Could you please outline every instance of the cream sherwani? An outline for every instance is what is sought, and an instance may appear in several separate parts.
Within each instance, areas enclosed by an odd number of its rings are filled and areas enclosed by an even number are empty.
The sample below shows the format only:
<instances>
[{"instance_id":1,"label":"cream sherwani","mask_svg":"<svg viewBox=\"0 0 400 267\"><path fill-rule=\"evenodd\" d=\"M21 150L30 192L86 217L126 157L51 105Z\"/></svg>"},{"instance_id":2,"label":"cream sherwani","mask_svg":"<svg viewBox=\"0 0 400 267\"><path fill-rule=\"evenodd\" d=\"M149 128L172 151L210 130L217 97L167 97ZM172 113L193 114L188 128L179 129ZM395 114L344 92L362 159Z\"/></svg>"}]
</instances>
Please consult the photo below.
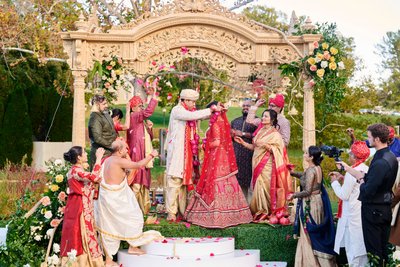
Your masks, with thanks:
<instances>
[{"instance_id":1,"label":"cream sherwani","mask_svg":"<svg viewBox=\"0 0 400 267\"><path fill-rule=\"evenodd\" d=\"M332 187L336 195L343 201L342 212L342 216L338 221L334 248L335 252L339 254L340 250L340 247L345 247L348 261L350 267L366 266L365 265L368 261L366 249L364 243L361 219L361 203L358 199L360 186L352 175L348 173L346 173L342 187L337 180L332 183ZM363 163L353 168L359 171L366 173L368 172L368 167Z\"/></svg>"},{"instance_id":2,"label":"cream sherwani","mask_svg":"<svg viewBox=\"0 0 400 267\"><path fill-rule=\"evenodd\" d=\"M182 187L182 182L184 166L184 155L185 133L185 129L187 121L192 121L209 118L211 114L210 108L191 112L187 110L180 103L173 108L170 115L170 119L166 141L167 158L166 163L166 172L167 176L166 187L166 209L169 214L176 214L179 206L180 212L183 214L185 210L186 196L186 189ZM178 206L178 200L180 203Z\"/></svg>"},{"instance_id":3,"label":"cream sherwani","mask_svg":"<svg viewBox=\"0 0 400 267\"><path fill-rule=\"evenodd\" d=\"M162 238L161 234L156 231L151 231L143 232L143 223L144 225L143 215L132 189L128 186L126 177L120 185L110 185L106 184L104 179L101 181L98 200L95 203L95 222L97 231L99 232L101 243L107 256L115 255L118 251L121 240L125 240L132 246L137 247L152 242L153 240Z\"/></svg>"}]
</instances>

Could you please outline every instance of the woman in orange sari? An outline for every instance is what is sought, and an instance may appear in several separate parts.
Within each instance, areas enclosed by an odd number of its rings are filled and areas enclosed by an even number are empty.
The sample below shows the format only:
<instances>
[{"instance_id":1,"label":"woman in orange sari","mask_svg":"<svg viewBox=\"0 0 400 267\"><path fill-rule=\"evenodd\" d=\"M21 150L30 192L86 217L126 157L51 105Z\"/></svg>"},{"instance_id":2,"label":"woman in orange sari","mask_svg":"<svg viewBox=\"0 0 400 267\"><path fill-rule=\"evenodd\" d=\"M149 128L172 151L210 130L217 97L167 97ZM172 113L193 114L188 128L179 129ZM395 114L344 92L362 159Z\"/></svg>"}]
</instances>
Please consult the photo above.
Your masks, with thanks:
<instances>
[{"instance_id":1,"label":"woman in orange sari","mask_svg":"<svg viewBox=\"0 0 400 267\"><path fill-rule=\"evenodd\" d=\"M250 205L251 212L255 221L263 221L269 218L270 223L290 224L289 220L284 217L287 213L287 196L293 191L292 186L292 181L288 167L288 158L282 137L277 129L277 113L269 109L263 112L260 125L254 134L253 143L249 144L245 142L239 137L235 137L235 141L247 148L254 151L252 162L253 174L251 185L253 190L253 194Z\"/></svg>"}]
</instances>

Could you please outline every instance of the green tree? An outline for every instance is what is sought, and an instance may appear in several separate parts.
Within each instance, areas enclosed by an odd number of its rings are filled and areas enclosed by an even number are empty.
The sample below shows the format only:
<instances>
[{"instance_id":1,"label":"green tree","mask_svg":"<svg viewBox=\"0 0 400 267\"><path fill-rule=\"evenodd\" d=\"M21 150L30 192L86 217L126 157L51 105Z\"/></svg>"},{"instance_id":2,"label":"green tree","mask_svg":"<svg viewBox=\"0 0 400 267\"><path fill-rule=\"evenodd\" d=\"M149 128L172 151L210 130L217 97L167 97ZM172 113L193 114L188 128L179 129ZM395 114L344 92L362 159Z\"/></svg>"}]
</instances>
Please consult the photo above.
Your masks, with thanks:
<instances>
[{"instance_id":1,"label":"green tree","mask_svg":"<svg viewBox=\"0 0 400 267\"><path fill-rule=\"evenodd\" d=\"M26 156L27 163L30 164L32 160L31 156L33 147L32 138L32 128L30 118L29 118L27 102L24 94L24 90L19 83L10 95L5 110L3 121L3 126L0 130L0 147L2 148L0 152L0 166L3 166L7 160L16 164L20 163L24 156Z\"/></svg>"},{"instance_id":2,"label":"green tree","mask_svg":"<svg viewBox=\"0 0 400 267\"><path fill-rule=\"evenodd\" d=\"M382 102L386 107L391 108L395 108L399 106L400 100L400 29L396 32L387 32L386 36L383 39L382 43L378 45L378 51L382 58L382 66L384 70L388 71L391 75L387 79L382 81L381 86L382 89L379 93L379 97Z\"/></svg>"},{"instance_id":3,"label":"green tree","mask_svg":"<svg viewBox=\"0 0 400 267\"><path fill-rule=\"evenodd\" d=\"M248 7L243 10L242 13L244 15L248 18L264 24L278 29L282 31L287 31L288 29L288 24L286 23L287 19L287 15L284 13L280 11L275 10L275 8L271 8L266 6L256 5L257 6Z\"/></svg>"}]
</instances>

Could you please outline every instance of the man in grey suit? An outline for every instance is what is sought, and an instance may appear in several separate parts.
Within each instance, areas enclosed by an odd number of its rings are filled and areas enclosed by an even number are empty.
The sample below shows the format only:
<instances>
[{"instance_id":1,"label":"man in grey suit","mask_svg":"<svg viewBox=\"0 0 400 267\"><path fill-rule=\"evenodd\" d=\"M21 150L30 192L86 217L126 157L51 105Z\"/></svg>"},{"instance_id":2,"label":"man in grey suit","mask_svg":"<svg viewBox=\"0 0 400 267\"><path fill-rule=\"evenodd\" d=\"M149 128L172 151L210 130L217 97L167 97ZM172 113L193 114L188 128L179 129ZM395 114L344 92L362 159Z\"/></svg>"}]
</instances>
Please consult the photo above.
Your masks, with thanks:
<instances>
[{"instance_id":1,"label":"man in grey suit","mask_svg":"<svg viewBox=\"0 0 400 267\"><path fill-rule=\"evenodd\" d=\"M92 108L88 125L89 137L91 142L90 163L90 170L96 161L96 152L97 148L101 147L105 149L104 157L111 155L112 151L111 146L112 142L116 140L117 134L114 127L113 121L108 112L108 105L107 101L105 97L101 95L95 95L92 100Z\"/></svg>"}]
</instances>

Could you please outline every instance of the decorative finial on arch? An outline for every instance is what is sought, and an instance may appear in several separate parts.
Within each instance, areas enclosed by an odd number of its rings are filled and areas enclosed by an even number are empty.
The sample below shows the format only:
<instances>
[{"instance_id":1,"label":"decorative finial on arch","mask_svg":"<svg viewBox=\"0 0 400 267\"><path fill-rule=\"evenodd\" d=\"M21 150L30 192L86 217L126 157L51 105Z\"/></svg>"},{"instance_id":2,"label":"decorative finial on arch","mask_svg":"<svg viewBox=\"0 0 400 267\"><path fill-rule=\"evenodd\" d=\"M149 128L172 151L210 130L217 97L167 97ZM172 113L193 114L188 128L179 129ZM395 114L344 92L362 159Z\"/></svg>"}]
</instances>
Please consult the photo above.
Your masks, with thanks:
<instances>
[{"instance_id":1,"label":"decorative finial on arch","mask_svg":"<svg viewBox=\"0 0 400 267\"><path fill-rule=\"evenodd\" d=\"M310 17L307 17L306 22L305 20L305 25L302 27L306 30L313 30L317 27L316 26L312 24L312 21Z\"/></svg>"},{"instance_id":2,"label":"decorative finial on arch","mask_svg":"<svg viewBox=\"0 0 400 267\"><path fill-rule=\"evenodd\" d=\"M84 16L82 11L81 11L79 16L79 20L74 23L74 24L79 32L84 32L88 31L89 25L88 21L85 20L85 16Z\"/></svg>"},{"instance_id":3,"label":"decorative finial on arch","mask_svg":"<svg viewBox=\"0 0 400 267\"><path fill-rule=\"evenodd\" d=\"M290 22L289 24L288 35L292 35L298 31L295 29L295 25L299 23L299 20L294 10L293 9L291 16Z\"/></svg>"}]
</instances>

